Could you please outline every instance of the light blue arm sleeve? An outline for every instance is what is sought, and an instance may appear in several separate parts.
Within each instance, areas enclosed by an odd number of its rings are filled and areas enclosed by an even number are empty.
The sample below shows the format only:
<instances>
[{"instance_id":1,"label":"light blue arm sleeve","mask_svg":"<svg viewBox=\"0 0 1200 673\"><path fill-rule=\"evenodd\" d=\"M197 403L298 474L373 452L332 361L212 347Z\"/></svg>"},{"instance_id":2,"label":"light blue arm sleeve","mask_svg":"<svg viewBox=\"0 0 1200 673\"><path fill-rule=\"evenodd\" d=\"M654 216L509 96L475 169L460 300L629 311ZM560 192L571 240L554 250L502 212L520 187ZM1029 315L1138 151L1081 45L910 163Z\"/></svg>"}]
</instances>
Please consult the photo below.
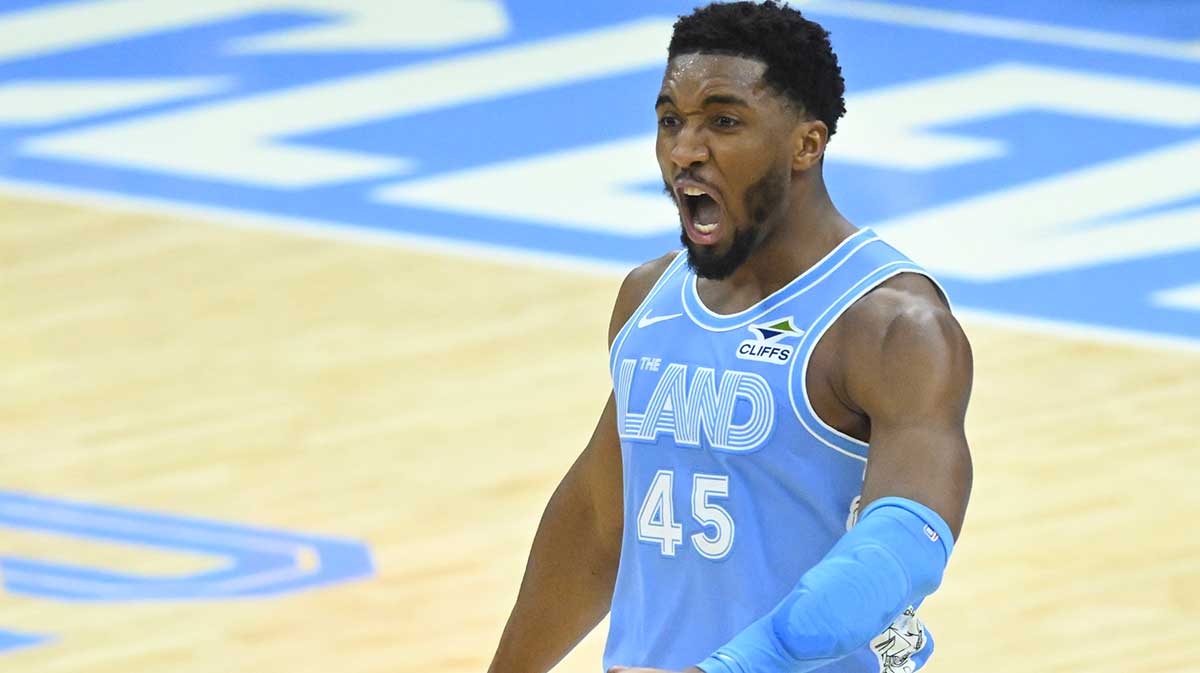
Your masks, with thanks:
<instances>
[{"instance_id":1,"label":"light blue arm sleeve","mask_svg":"<svg viewBox=\"0 0 1200 673\"><path fill-rule=\"evenodd\" d=\"M818 668L860 649L906 609L937 589L953 547L953 538L947 525L935 511L909 499L890 497L877 500L864 510L854 528L845 534L823 559L802 576L795 589L768 614L759 619L698 665L706 673L802 673Z\"/></svg>"}]
</instances>

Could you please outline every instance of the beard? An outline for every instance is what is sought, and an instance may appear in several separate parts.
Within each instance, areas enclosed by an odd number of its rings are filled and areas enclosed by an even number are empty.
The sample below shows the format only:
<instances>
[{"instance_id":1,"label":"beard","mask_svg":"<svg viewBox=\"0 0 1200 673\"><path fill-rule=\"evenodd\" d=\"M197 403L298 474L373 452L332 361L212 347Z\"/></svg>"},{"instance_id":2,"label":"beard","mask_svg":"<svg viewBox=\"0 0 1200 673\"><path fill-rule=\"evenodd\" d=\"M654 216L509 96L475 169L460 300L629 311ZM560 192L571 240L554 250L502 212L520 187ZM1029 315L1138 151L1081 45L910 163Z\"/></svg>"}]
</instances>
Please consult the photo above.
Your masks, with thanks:
<instances>
[{"instance_id":1,"label":"beard","mask_svg":"<svg viewBox=\"0 0 1200 673\"><path fill-rule=\"evenodd\" d=\"M680 238L687 251L687 262L689 267L698 277L713 280L721 280L729 276L747 260L756 247L756 236L754 230L735 230L730 247L723 253L718 253L704 246L694 244L684 231L680 234Z\"/></svg>"},{"instance_id":2,"label":"beard","mask_svg":"<svg viewBox=\"0 0 1200 673\"><path fill-rule=\"evenodd\" d=\"M719 253L707 246L701 246L692 242L684 230L679 237L687 252L687 261L690 268L698 277L711 280L723 280L743 265L767 238L768 229L765 224L768 219L778 208L783 199L788 176L787 170L769 171L746 190L743 200L744 211L751 215L751 226L739 229L728 223L722 224L733 228L731 245L723 253Z\"/></svg>"}]
</instances>

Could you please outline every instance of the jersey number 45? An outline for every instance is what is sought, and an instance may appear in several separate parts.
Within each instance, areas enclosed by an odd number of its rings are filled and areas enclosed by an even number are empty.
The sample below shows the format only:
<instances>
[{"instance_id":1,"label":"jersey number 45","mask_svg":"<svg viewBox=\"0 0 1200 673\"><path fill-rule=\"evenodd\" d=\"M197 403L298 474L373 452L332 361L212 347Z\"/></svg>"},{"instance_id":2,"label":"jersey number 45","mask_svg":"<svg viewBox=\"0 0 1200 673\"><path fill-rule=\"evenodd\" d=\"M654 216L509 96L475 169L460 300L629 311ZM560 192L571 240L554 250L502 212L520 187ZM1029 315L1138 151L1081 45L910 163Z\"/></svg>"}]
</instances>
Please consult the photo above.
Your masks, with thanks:
<instances>
[{"instance_id":1,"label":"jersey number 45","mask_svg":"<svg viewBox=\"0 0 1200 673\"><path fill-rule=\"evenodd\" d=\"M693 474L691 505L693 518L702 529L689 537L697 552L707 558L715 560L724 558L731 551L735 532L734 520L726 509L710 501L714 498L728 498L728 475ZM639 509L637 521L638 539L643 542L659 544L662 556L675 557L677 549L683 542L683 525L676 521L673 500L675 472L663 469L657 472Z\"/></svg>"}]
</instances>

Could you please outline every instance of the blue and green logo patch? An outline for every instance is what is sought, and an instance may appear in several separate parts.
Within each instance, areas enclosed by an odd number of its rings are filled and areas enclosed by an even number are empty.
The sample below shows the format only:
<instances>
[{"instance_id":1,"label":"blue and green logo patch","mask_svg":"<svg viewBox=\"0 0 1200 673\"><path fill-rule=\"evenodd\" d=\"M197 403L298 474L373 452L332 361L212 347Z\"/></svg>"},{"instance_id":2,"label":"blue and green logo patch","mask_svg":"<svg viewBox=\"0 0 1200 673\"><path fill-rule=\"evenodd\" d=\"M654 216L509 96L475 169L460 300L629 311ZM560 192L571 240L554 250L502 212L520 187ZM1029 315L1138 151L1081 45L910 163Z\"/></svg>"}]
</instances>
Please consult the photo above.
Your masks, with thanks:
<instances>
[{"instance_id":1,"label":"blue and green logo patch","mask_svg":"<svg viewBox=\"0 0 1200 673\"><path fill-rule=\"evenodd\" d=\"M783 341L789 337L801 337L805 332L794 325L792 315L786 318L766 323L749 325L748 329L757 335L755 339L748 339L740 343L735 355L740 359L780 364L789 363L794 352L794 347Z\"/></svg>"}]
</instances>

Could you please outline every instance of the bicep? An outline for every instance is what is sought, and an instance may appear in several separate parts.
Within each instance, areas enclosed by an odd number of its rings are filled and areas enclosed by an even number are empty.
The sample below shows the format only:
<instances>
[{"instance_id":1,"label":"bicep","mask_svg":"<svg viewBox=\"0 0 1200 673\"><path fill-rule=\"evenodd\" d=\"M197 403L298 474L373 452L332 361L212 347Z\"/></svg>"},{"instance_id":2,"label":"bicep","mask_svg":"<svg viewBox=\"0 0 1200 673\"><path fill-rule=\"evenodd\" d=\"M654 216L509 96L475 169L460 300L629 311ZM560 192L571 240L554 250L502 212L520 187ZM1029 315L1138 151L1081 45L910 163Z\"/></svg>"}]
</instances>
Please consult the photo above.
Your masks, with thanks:
<instances>
[{"instance_id":1,"label":"bicep","mask_svg":"<svg viewBox=\"0 0 1200 673\"><path fill-rule=\"evenodd\" d=\"M594 516L597 528L605 533L605 538L614 539L619 546L623 525L623 487L621 450L616 424L615 401L611 393L591 437L569 472L569 477L575 481L579 492L585 497Z\"/></svg>"},{"instance_id":2,"label":"bicep","mask_svg":"<svg viewBox=\"0 0 1200 673\"><path fill-rule=\"evenodd\" d=\"M972 359L969 344L960 327L947 310L922 309L903 313L889 321L880 338L857 370L852 395L871 420L869 457L863 491L863 507L881 497L894 496L908 498L930 507L946 521L956 539L961 530L972 481L972 464L964 427L965 415L972 379Z\"/></svg>"},{"instance_id":3,"label":"bicep","mask_svg":"<svg viewBox=\"0 0 1200 673\"><path fill-rule=\"evenodd\" d=\"M862 494L862 509L875 500L890 496L902 497L921 503L939 514L957 539L961 531L972 482L972 464L965 436L960 428L928 426L900 427L877 433L873 427L869 459Z\"/></svg>"}]
</instances>

